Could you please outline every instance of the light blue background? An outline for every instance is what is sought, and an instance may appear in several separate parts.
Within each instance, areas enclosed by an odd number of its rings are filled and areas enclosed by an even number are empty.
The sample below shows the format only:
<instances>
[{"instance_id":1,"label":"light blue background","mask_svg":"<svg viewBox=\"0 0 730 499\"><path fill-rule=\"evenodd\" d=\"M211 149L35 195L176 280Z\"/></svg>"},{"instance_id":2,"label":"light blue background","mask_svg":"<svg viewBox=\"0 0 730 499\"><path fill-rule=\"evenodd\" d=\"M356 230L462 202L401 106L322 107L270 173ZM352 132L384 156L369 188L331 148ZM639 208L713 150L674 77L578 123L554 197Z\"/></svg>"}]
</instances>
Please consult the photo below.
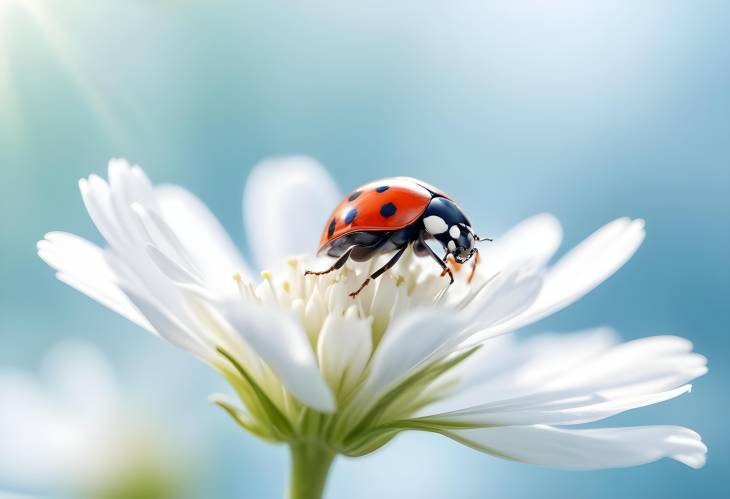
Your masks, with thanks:
<instances>
[{"instance_id":1,"label":"light blue background","mask_svg":"<svg viewBox=\"0 0 730 499\"><path fill-rule=\"evenodd\" d=\"M432 436L407 434L373 457L336 463L329 498L719 497L727 493L730 456L728 433L730 242L730 3L719 1L392 2L54 1L27 0L37 14L13 6L0 13L0 249L2 274L0 363L34 367L45 349L65 336L88 337L123 365L138 351L165 376L165 364L175 363L200 382L186 389L170 380L165 396L183 400L189 411L169 410L168 419L189 418L190 433L208 442L210 457L199 473L201 498L280 497L286 472L286 449L267 446L242 433L205 400L205 394L220 387L220 381L205 367L54 280L52 273L35 255L35 243L48 229L66 230L97 239L78 196L76 180L92 172L103 173L108 158L121 155L143 166L154 181L182 183L206 201L240 243L244 243L239 211L242 185L252 164L266 156L293 153L312 154L328 167L344 190L371 178L401 174L417 176L440 186L459 199L481 231L498 236L522 218L541 211L554 212L564 224L566 247L617 216L645 217L649 236L637 255L619 273L585 299L530 330L570 331L597 325L613 325L627 338L670 332L689 337L710 360L710 373L696 383L692 395L616 418L610 424L682 424L700 431L710 449L707 467L696 472L670 460L633 469L592 472L562 472L502 461Z\"/></svg>"}]
</instances>

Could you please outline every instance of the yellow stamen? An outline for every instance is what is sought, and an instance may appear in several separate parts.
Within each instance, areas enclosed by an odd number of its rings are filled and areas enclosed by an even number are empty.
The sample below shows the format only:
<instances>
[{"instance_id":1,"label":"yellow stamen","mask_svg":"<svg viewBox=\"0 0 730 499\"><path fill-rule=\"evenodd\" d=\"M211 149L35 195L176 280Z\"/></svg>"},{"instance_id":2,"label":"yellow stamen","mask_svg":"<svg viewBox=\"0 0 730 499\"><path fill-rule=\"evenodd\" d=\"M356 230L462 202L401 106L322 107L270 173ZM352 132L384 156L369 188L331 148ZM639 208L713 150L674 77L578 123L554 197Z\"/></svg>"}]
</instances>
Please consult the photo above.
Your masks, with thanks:
<instances>
[{"instance_id":1,"label":"yellow stamen","mask_svg":"<svg viewBox=\"0 0 730 499\"><path fill-rule=\"evenodd\" d=\"M277 301L279 300L278 295L274 286L271 272L267 271L262 271L261 273L261 277L267 282L273 296Z\"/></svg>"}]
</instances>

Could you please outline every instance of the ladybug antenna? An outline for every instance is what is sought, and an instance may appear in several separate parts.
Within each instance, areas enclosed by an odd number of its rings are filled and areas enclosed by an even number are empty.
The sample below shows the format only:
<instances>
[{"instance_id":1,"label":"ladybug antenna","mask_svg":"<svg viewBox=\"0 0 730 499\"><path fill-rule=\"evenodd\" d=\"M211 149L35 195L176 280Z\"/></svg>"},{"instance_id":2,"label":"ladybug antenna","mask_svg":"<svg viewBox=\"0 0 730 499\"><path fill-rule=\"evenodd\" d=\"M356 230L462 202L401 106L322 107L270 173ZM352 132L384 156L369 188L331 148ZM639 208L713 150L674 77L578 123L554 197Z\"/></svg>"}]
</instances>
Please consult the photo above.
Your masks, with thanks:
<instances>
[{"instance_id":1,"label":"ladybug antenna","mask_svg":"<svg viewBox=\"0 0 730 499\"><path fill-rule=\"evenodd\" d=\"M493 242L493 239L488 237L477 237L477 241L481 242L482 241L486 241Z\"/></svg>"}]
</instances>

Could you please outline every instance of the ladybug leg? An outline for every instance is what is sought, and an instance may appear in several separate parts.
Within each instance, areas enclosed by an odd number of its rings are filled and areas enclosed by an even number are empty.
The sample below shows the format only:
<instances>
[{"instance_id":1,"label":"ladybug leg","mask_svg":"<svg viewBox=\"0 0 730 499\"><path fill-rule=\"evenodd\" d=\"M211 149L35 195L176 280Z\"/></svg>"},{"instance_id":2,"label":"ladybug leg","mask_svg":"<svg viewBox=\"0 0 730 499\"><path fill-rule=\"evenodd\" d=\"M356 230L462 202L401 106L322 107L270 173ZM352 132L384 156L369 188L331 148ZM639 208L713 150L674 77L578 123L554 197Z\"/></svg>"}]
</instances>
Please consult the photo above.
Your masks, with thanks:
<instances>
[{"instance_id":1,"label":"ladybug leg","mask_svg":"<svg viewBox=\"0 0 730 499\"><path fill-rule=\"evenodd\" d=\"M475 254L474 259L472 265L471 271L468 277L467 281L470 285L475 275L476 269L478 265L480 262L480 255L478 249L475 248Z\"/></svg>"},{"instance_id":2,"label":"ladybug leg","mask_svg":"<svg viewBox=\"0 0 730 499\"><path fill-rule=\"evenodd\" d=\"M335 261L333 265L327 269L323 271L314 271L306 270L304 275L323 275L339 269L343 267L347 261L355 246L349 248L349 249Z\"/></svg>"},{"instance_id":3,"label":"ladybug leg","mask_svg":"<svg viewBox=\"0 0 730 499\"><path fill-rule=\"evenodd\" d=\"M405 251L408 245L404 245L387 261L382 267L377 270L366 279L357 290L348 295L354 298L368 285L371 280L374 280L381 276L384 273L395 265L401 257Z\"/></svg>"},{"instance_id":4,"label":"ladybug leg","mask_svg":"<svg viewBox=\"0 0 730 499\"><path fill-rule=\"evenodd\" d=\"M446 263L448 257L448 253L442 258L437 255L430 246L428 246L424 241L423 246L428 250L428 254L432 257L434 261L436 261L442 269L441 278L447 274L448 274L450 279L450 283L448 284L453 284L454 280L452 271Z\"/></svg>"}]
</instances>

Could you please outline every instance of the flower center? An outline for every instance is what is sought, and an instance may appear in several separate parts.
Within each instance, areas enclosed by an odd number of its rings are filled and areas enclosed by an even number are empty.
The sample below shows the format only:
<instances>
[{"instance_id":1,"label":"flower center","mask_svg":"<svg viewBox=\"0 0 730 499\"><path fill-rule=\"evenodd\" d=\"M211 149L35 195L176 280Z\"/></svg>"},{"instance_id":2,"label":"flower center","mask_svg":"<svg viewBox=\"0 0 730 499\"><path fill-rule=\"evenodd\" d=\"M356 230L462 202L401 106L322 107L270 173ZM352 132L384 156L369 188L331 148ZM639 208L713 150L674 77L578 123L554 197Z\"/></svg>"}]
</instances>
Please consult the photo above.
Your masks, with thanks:
<instances>
[{"instance_id":1,"label":"flower center","mask_svg":"<svg viewBox=\"0 0 730 499\"><path fill-rule=\"evenodd\" d=\"M326 266L324 260L307 257L293 257L288 260L285 267L275 272L265 271L261 273L262 280L258 285L234 275L242 299L248 304L276 305L290 311L300 322L314 344L328 316L370 322L374 343L378 342L389 325L397 316L410 309L422 307L441 307L462 308L487 284L478 280L468 283L468 272L462 271L456 262L448 262L454 271L455 283L449 287L449 278L431 261L415 257L410 247L395 267L367 285L356 297L350 296L382 262L378 258L364 263L350 262L341 269L322 275L306 275L304 271Z\"/></svg>"}]
</instances>

